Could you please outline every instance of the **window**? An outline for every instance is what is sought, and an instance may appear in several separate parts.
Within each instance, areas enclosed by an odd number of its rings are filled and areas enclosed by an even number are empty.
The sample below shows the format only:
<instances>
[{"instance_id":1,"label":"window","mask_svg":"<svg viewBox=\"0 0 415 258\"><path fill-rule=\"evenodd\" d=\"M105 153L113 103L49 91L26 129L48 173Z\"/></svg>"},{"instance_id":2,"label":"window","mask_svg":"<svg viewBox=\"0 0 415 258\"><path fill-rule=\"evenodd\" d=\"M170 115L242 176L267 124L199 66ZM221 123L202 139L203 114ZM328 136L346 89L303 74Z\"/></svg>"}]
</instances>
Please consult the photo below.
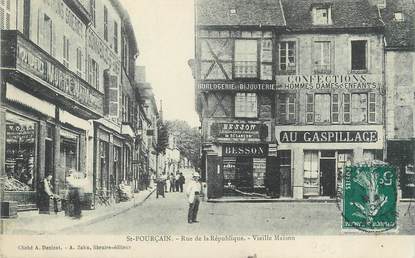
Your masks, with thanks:
<instances>
[{"instance_id":1,"label":"window","mask_svg":"<svg viewBox=\"0 0 415 258\"><path fill-rule=\"evenodd\" d=\"M273 64L272 66L273 44L272 39L262 39L261 42L261 80L272 80L273 76Z\"/></svg>"},{"instance_id":2,"label":"window","mask_svg":"<svg viewBox=\"0 0 415 258\"><path fill-rule=\"evenodd\" d=\"M252 118L257 117L257 97L256 93L237 93L235 99L235 116L238 117L250 117Z\"/></svg>"},{"instance_id":3,"label":"window","mask_svg":"<svg viewBox=\"0 0 415 258\"><path fill-rule=\"evenodd\" d=\"M128 72L129 62L129 50L128 45L126 41L127 40L124 40L123 49L124 49L123 52L123 65L126 71L127 70Z\"/></svg>"},{"instance_id":4,"label":"window","mask_svg":"<svg viewBox=\"0 0 415 258\"><path fill-rule=\"evenodd\" d=\"M335 123L339 123L339 95L337 94L332 94L332 122Z\"/></svg>"},{"instance_id":5,"label":"window","mask_svg":"<svg viewBox=\"0 0 415 258\"><path fill-rule=\"evenodd\" d=\"M52 21L50 17L46 15L43 15L43 23L40 25L44 27L42 28L40 28L41 43L43 48L50 54L53 55L53 28Z\"/></svg>"},{"instance_id":6,"label":"window","mask_svg":"<svg viewBox=\"0 0 415 258\"><path fill-rule=\"evenodd\" d=\"M113 42L114 46L114 50L117 54L118 52L118 26L117 22L114 21L114 44Z\"/></svg>"},{"instance_id":7,"label":"window","mask_svg":"<svg viewBox=\"0 0 415 258\"><path fill-rule=\"evenodd\" d=\"M367 122L367 112L368 104L367 95L366 93L360 94L362 93L355 93L357 94L352 94L352 100L351 98L352 103L351 108L352 106L351 114L352 112L352 122L354 123Z\"/></svg>"},{"instance_id":8,"label":"window","mask_svg":"<svg viewBox=\"0 0 415 258\"><path fill-rule=\"evenodd\" d=\"M320 123L326 123L330 122L330 94L315 94L315 112L314 116L315 118L315 122Z\"/></svg>"},{"instance_id":9,"label":"window","mask_svg":"<svg viewBox=\"0 0 415 258\"><path fill-rule=\"evenodd\" d=\"M296 117L295 115L296 109L295 103L296 99L296 95L294 94L279 94L278 97L278 105L279 109L277 113L278 113L278 119L279 123L285 124L290 123L295 123Z\"/></svg>"},{"instance_id":10,"label":"window","mask_svg":"<svg viewBox=\"0 0 415 258\"><path fill-rule=\"evenodd\" d=\"M108 41L108 10L106 6L104 6L104 40L107 41Z\"/></svg>"},{"instance_id":11,"label":"window","mask_svg":"<svg viewBox=\"0 0 415 258\"><path fill-rule=\"evenodd\" d=\"M318 74L326 74L331 73L331 46L329 41L318 41L314 43L313 59L314 63L314 72Z\"/></svg>"},{"instance_id":12,"label":"window","mask_svg":"<svg viewBox=\"0 0 415 258\"><path fill-rule=\"evenodd\" d=\"M96 24L96 5L95 0L90 0L90 12L92 23L92 24L95 28Z\"/></svg>"},{"instance_id":13,"label":"window","mask_svg":"<svg viewBox=\"0 0 415 258\"><path fill-rule=\"evenodd\" d=\"M346 123L350 123L351 121L351 95L349 93L345 93L344 95L343 93L343 122Z\"/></svg>"},{"instance_id":14,"label":"window","mask_svg":"<svg viewBox=\"0 0 415 258\"><path fill-rule=\"evenodd\" d=\"M11 5L10 0L1 0L0 3L0 29L2 30L6 30L10 29L11 15L11 8L10 10Z\"/></svg>"},{"instance_id":15,"label":"window","mask_svg":"<svg viewBox=\"0 0 415 258\"><path fill-rule=\"evenodd\" d=\"M295 74L296 68L296 46L295 42L281 42L279 45L279 70L282 71L292 74Z\"/></svg>"},{"instance_id":16,"label":"window","mask_svg":"<svg viewBox=\"0 0 415 258\"><path fill-rule=\"evenodd\" d=\"M257 40L235 40L235 78L257 78L258 74L257 73Z\"/></svg>"},{"instance_id":17,"label":"window","mask_svg":"<svg viewBox=\"0 0 415 258\"><path fill-rule=\"evenodd\" d=\"M89 59L89 68L88 81L90 85L97 89L99 88L99 68L97 63L94 59L90 58Z\"/></svg>"},{"instance_id":18,"label":"window","mask_svg":"<svg viewBox=\"0 0 415 258\"><path fill-rule=\"evenodd\" d=\"M37 140L37 124L34 122L23 117L12 114L13 113L6 112L5 141L5 171L8 178L13 178L22 184L18 187L14 187L7 184L3 186L5 191L33 191L36 180L36 164L37 150L36 146Z\"/></svg>"},{"instance_id":19,"label":"window","mask_svg":"<svg viewBox=\"0 0 415 258\"><path fill-rule=\"evenodd\" d=\"M63 38L63 63L68 69L69 67L69 51L70 47L69 38L64 35Z\"/></svg>"},{"instance_id":20,"label":"window","mask_svg":"<svg viewBox=\"0 0 415 258\"><path fill-rule=\"evenodd\" d=\"M314 95L312 94L307 94L306 97L306 123L313 123L314 121Z\"/></svg>"},{"instance_id":21,"label":"window","mask_svg":"<svg viewBox=\"0 0 415 258\"><path fill-rule=\"evenodd\" d=\"M394 16L395 21L399 21L401 22L405 20L405 16L404 15L402 12L396 12L395 11Z\"/></svg>"},{"instance_id":22,"label":"window","mask_svg":"<svg viewBox=\"0 0 415 258\"><path fill-rule=\"evenodd\" d=\"M128 95L123 94L122 103L122 121L125 122L129 122L130 120L130 100Z\"/></svg>"},{"instance_id":23,"label":"window","mask_svg":"<svg viewBox=\"0 0 415 258\"><path fill-rule=\"evenodd\" d=\"M316 25L328 25L332 23L331 16L331 8L326 6L322 6L318 7L314 7L313 10L313 24Z\"/></svg>"},{"instance_id":24,"label":"window","mask_svg":"<svg viewBox=\"0 0 415 258\"><path fill-rule=\"evenodd\" d=\"M376 121L376 93L372 92L370 93L369 94L369 123L375 123Z\"/></svg>"},{"instance_id":25,"label":"window","mask_svg":"<svg viewBox=\"0 0 415 258\"><path fill-rule=\"evenodd\" d=\"M367 68L367 41L365 40L357 40L351 42L351 64L352 70L366 70Z\"/></svg>"},{"instance_id":26,"label":"window","mask_svg":"<svg viewBox=\"0 0 415 258\"><path fill-rule=\"evenodd\" d=\"M77 72L78 76L83 77L82 70L83 69L82 65L83 61L83 57L82 48L78 47L77 50L76 54L77 58L77 63L76 61Z\"/></svg>"}]
</instances>

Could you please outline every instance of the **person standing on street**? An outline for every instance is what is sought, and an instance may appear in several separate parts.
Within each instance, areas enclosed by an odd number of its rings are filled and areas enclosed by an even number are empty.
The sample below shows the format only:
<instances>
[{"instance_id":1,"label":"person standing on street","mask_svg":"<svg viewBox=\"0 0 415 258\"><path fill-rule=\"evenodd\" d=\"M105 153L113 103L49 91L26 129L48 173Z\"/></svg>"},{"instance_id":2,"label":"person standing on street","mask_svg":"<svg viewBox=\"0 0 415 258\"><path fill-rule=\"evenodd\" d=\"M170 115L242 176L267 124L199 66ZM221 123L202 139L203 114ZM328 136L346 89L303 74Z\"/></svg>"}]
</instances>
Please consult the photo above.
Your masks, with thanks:
<instances>
[{"instance_id":1,"label":"person standing on street","mask_svg":"<svg viewBox=\"0 0 415 258\"><path fill-rule=\"evenodd\" d=\"M179 178L179 184L180 192L183 192L183 186L185 183L185 178L182 172L181 171Z\"/></svg>"},{"instance_id":2,"label":"person standing on street","mask_svg":"<svg viewBox=\"0 0 415 258\"><path fill-rule=\"evenodd\" d=\"M179 178L180 178L179 172L177 170L175 177L175 188L176 192L179 192L180 182Z\"/></svg>"},{"instance_id":3,"label":"person standing on street","mask_svg":"<svg viewBox=\"0 0 415 258\"><path fill-rule=\"evenodd\" d=\"M192 180L190 180L189 185L186 190L186 196L189 203L188 216L188 223L197 223L197 216L200 200L199 201L199 196L201 193L201 188L200 177L199 173L195 172L193 176Z\"/></svg>"},{"instance_id":4,"label":"person standing on street","mask_svg":"<svg viewBox=\"0 0 415 258\"><path fill-rule=\"evenodd\" d=\"M170 188L169 190L170 192L174 192L175 190L175 177L172 172L169 177L170 184Z\"/></svg>"}]
</instances>

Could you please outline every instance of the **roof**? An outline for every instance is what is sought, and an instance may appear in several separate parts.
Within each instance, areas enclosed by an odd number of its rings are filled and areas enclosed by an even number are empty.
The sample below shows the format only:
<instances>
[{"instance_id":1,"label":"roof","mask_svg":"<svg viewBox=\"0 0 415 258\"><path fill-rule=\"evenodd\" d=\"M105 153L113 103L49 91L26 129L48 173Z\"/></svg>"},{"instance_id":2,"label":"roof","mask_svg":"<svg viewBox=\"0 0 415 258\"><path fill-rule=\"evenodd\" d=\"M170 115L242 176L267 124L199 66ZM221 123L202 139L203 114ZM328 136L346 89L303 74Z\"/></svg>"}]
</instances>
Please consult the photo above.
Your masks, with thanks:
<instances>
[{"instance_id":1,"label":"roof","mask_svg":"<svg viewBox=\"0 0 415 258\"><path fill-rule=\"evenodd\" d=\"M304 31L325 29L355 29L379 27L379 28L383 26L375 6L369 4L368 0L282 0L283 7L287 24L287 28L294 31ZM330 5L332 9L332 25L313 25L311 12L314 5L321 5L319 4Z\"/></svg>"},{"instance_id":2,"label":"roof","mask_svg":"<svg viewBox=\"0 0 415 258\"><path fill-rule=\"evenodd\" d=\"M388 49L389 48L415 48L415 3L411 0L387 0L386 9L382 10L382 18L385 24L385 36ZM394 16L395 12L402 12L404 15L404 21L397 21Z\"/></svg>"},{"instance_id":3,"label":"roof","mask_svg":"<svg viewBox=\"0 0 415 258\"><path fill-rule=\"evenodd\" d=\"M285 26L284 16L280 0L196 0L196 13L197 25L202 26L221 26L225 25L230 26L278 26ZM235 14L231 14L231 10L236 10Z\"/></svg>"}]
</instances>

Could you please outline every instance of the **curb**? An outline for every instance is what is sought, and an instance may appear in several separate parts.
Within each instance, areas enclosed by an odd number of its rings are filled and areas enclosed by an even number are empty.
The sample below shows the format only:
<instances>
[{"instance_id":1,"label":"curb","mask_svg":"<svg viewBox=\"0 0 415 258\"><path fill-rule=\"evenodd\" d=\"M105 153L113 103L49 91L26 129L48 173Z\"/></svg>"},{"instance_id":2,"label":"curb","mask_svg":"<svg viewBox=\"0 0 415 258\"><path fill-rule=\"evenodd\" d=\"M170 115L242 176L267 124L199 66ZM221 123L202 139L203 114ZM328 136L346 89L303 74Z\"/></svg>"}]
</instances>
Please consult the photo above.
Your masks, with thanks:
<instances>
[{"instance_id":1,"label":"curb","mask_svg":"<svg viewBox=\"0 0 415 258\"><path fill-rule=\"evenodd\" d=\"M150 192L145 198L138 203L132 205L123 209L118 210L115 212L107 214L102 215L87 221L81 222L74 225L68 226L58 230L52 233L56 233L68 230L72 228L82 226L86 226L97 223L97 222L111 218L121 214L122 213L126 212L136 207L141 205L154 193L156 189L154 189L150 191ZM52 232L42 232L41 235L50 233Z\"/></svg>"},{"instance_id":2,"label":"curb","mask_svg":"<svg viewBox=\"0 0 415 258\"><path fill-rule=\"evenodd\" d=\"M336 199L320 199L322 200L316 199L208 199L207 202L214 203L336 203Z\"/></svg>"}]
</instances>

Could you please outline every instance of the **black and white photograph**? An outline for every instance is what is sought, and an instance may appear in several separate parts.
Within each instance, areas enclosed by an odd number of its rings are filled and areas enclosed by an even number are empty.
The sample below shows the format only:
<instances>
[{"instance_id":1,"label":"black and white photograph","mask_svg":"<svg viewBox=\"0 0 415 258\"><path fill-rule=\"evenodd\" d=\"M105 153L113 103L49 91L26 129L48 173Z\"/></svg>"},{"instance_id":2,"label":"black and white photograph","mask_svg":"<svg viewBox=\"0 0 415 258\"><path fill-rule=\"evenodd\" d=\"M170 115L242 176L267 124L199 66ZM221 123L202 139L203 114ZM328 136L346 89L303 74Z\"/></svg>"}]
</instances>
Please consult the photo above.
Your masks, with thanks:
<instances>
[{"instance_id":1,"label":"black and white photograph","mask_svg":"<svg viewBox=\"0 0 415 258\"><path fill-rule=\"evenodd\" d=\"M0 0L0 257L266 257L415 257L415 59L415 0Z\"/></svg>"}]
</instances>

